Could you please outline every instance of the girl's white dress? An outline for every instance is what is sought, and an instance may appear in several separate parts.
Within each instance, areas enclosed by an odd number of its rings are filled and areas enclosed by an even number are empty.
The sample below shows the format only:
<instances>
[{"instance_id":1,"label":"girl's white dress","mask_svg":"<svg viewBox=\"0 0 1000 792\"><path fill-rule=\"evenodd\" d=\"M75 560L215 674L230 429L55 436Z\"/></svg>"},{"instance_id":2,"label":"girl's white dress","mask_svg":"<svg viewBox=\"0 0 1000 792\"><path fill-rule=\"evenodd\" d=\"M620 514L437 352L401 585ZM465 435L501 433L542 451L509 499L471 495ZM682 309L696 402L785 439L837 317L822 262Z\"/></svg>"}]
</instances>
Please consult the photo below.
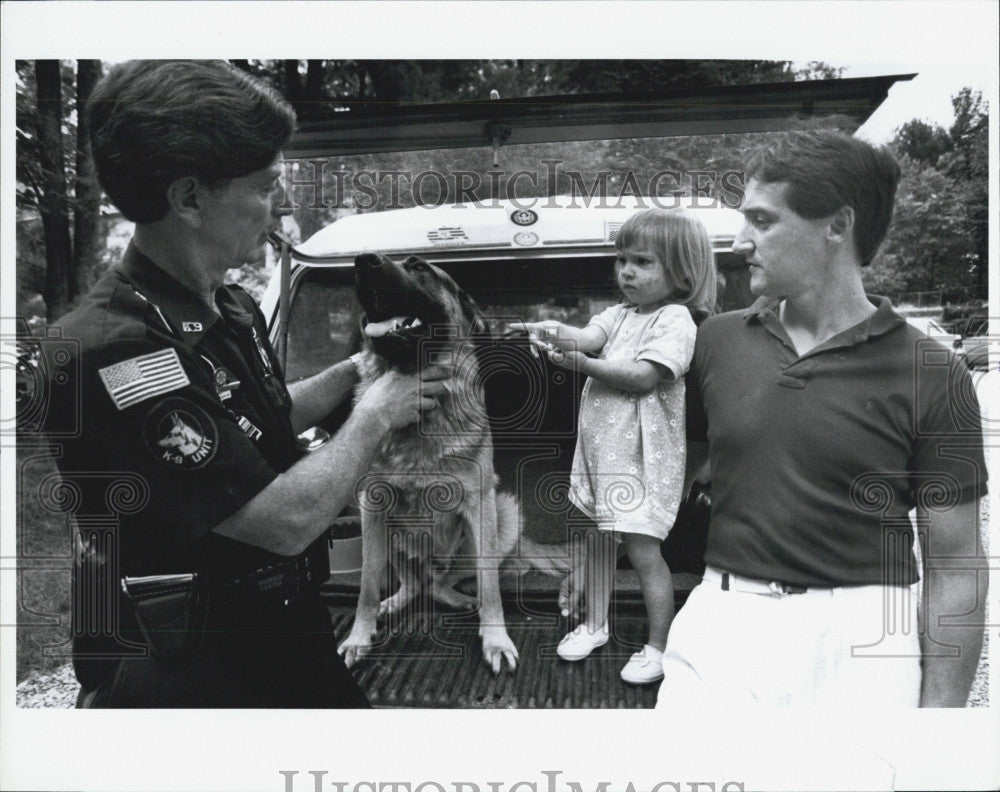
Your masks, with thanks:
<instances>
[{"instance_id":1,"label":"girl's white dress","mask_svg":"<svg viewBox=\"0 0 1000 792\"><path fill-rule=\"evenodd\" d=\"M601 530L647 534L664 540L675 520L683 488L686 449L684 376L692 360L697 329L686 306L669 304L647 314L638 313L635 307L620 303L591 318L590 323L601 327L608 339L599 356L608 360L649 361L662 365L674 374L673 380L663 379L651 393L640 394L619 390L592 378L587 380L582 395L577 440L570 481L570 500L597 523Z\"/></svg>"}]
</instances>

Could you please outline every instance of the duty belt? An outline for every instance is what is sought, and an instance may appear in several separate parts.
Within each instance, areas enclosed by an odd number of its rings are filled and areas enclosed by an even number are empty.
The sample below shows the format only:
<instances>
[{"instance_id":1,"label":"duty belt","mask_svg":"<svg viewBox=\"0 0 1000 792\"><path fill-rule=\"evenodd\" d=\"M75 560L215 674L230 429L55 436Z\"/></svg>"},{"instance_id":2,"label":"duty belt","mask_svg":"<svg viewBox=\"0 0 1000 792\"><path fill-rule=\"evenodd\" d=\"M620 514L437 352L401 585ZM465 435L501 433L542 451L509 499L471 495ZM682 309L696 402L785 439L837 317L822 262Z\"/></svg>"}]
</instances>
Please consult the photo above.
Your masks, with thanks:
<instances>
[{"instance_id":1,"label":"duty belt","mask_svg":"<svg viewBox=\"0 0 1000 792\"><path fill-rule=\"evenodd\" d=\"M328 567L312 548L296 557L274 562L240 575L223 584L222 591L224 599L230 603L245 606L270 607L290 605L303 595L316 592L329 575ZM325 542L319 544L325 555Z\"/></svg>"}]
</instances>

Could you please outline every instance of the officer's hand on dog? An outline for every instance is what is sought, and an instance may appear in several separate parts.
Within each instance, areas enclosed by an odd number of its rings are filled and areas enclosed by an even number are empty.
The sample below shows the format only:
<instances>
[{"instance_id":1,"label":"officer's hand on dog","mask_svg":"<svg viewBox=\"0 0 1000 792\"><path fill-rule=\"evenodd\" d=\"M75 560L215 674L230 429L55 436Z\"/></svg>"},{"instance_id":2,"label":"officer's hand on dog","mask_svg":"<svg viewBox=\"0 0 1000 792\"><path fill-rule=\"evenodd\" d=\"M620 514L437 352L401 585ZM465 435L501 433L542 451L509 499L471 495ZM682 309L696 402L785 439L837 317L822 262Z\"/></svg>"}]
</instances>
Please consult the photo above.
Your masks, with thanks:
<instances>
[{"instance_id":1,"label":"officer's hand on dog","mask_svg":"<svg viewBox=\"0 0 1000 792\"><path fill-rule=\"evenodd\" d=\"M434 365L428 367L419 375L402 373L395 370L385 373L375 381L358 402L355 410L370 410L383 421L388 421L388 429L399 429L418 421L421 415L438 407L439 399L447 395L451 367Z\"/></svg>"}]
</instances>

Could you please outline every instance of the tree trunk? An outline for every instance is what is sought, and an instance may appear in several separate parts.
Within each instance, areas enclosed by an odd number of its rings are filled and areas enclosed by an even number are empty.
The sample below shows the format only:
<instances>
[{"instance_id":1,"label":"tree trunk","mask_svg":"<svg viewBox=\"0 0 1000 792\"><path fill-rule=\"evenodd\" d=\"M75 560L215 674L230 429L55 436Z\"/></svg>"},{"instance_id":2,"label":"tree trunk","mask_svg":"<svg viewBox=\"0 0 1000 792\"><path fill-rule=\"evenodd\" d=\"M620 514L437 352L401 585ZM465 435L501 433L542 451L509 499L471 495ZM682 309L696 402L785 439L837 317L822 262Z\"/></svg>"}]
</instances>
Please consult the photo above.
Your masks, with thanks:
<instances>
[{"instance_id":1,"label":"tree trunk","mask_svg":"<svg viewBox=\"0 0 1000 792\"><path fill-rule=\"evenodd\" d=\"M298 70L299 64L298 60L283 60L282 62L284 93L285 98L293 107L297 113L300 109L303 96L303 88L300 74Z\"/></svg>"},{"instance_id":2,"label":"tree trunk","mask_svg":"<svg viewBox=\"0 0 1000 792\"><path fill-rule=\"evenodd\" d=\"M374 96L380 101L391 102L400 102L402 92L401 77L399 67L395 64L382 61L367 60L358 62L362 80L367 76L371 82Z\"/></svg>"},{"instance_id":3,"label":"tree trunk","mask_svg":"<svg viewBox=\"0 0 1000 792\"><path fill-rule=\"evenodd\" d=\"M70 302L76 299L82 290L88 289L91 276L96 268L98 233L98 222L101 193L92 161L89 137L83 120L88 99L101 73L101 65L99 60L79 60L77 66L76 104L78 118L77 135L73 251L73 264L68 280L68 297Z\"/></svg>"},{"instance_id":4,"label":"tree trunk","mask_svg":"<svg viewBox=\"0 0 1000 792\"><path fill-rule=\"evenodd\" d=\"M62 111L60 64L58 60L37 60L35 64L38 110L36 131L42 187L39 203L46 249L46 276L43 296L49 321L59 318L66 310L68 303L68 274L71 267L71 248L64 151L61 131Z\"/></svg>"},{"instance_id":5,"label":"tree trunk","mask_svg":"<svg viewBox=\"0 0 1000 792\"><path fill-rule=\"evenodd\" d=\"M320 60L307 60L307 71L305 85L305 92L304 101L311 106L306 108L307 113L314 112L318 108L311 105L318 105L323 101L324 61Z\"/></svg>"}]
</instances>

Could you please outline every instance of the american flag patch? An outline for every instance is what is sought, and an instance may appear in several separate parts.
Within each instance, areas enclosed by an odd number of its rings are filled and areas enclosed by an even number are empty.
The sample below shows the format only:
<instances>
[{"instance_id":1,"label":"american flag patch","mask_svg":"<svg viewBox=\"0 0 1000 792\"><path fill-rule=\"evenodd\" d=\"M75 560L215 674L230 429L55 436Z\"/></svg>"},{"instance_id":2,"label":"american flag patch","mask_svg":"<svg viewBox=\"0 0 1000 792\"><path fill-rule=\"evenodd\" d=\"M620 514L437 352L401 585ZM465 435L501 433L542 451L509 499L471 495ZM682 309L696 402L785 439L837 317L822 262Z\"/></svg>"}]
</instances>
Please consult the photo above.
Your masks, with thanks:
<instances>
[{"instance_id":1,"label":"american flag patch","mask_svg":"<svg viewBox=\"0 0 1000 792\"><path fill-rule=\"evenodd\" d=\"M172 348L136 357L99 370L100 376L116 407L121 410L150 398L166 393L189 384L190 381L179 360L176 350Z\"/></svg>"}]
</instances>

